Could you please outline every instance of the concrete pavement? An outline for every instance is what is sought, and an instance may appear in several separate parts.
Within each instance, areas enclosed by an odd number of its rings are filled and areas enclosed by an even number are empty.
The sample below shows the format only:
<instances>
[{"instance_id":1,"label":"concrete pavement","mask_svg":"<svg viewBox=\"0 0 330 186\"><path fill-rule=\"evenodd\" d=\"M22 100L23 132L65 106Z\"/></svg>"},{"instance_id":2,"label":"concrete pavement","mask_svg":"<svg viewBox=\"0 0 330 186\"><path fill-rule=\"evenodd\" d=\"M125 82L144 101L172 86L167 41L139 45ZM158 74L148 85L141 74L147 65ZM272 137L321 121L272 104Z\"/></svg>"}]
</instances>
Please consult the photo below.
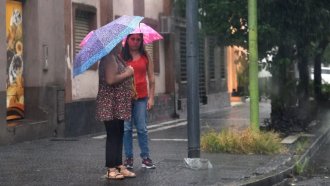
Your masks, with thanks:
<instances>
[{"instance_id":1,"label":"concrete pavement","mask_svg":"<svg viewBox=\"0 0 330 186\"><path fill-rule=\"evenodd\" d=\"M327 117L319 125L323 127L312 131L310 147L302 155L296 156L291 148L288 153L279 155L243 155L223 153L201 153L201 157L209 160L213 166L213 169L194 170L186 167L184 161L187 156L187 139L186 121L183 119L151 126L149 130L151 157L158 168L151 170L142 169L137 141L134 139L134 167L137 177L120 181L108 180L102 177L105 173L104 163L105 141L103 134L83 136L77 138L63 139L46 139L38 140L0 147L0 186L24 185L28 186L45 185L94 185L139 185L143 186L166 185L182 186L187 185L272 185L286 177L292 172L294 163L312 155L324 141L325 137L329 134L329 126L325 123L329 121ZM201 132L211 128L217 130L222 128L231 127L243 128L248 126L249 120L249 103L243 104L209 113L201 113ZM270 109L269 103L260 103L260 121L269 117Z\"/></svg>"}]
</instances>

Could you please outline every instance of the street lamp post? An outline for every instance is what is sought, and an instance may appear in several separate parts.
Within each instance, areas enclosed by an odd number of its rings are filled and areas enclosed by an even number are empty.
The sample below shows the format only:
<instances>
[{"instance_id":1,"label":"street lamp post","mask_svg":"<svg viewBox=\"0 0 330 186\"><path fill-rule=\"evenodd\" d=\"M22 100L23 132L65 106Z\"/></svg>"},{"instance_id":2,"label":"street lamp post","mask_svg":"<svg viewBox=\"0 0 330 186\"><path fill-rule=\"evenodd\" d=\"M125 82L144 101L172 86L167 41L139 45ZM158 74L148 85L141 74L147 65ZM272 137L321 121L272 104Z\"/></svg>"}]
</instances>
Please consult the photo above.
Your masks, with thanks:
<instances>
[{"instance_id":1,"label":"street lamp post","mask_svg":"<svg viewBox=\"0 0 330 186\"><path fill-rule=\"evenodd\" d=\"M187 52L186 56L187 62L187 113L188 126L187 128L188 136L188 158L200 158L200 136L199 113L199 94L198 79L199 75L198 52L198 20L197 18L198 4L197 0L186 0L186 19L187 27L186 31L187 39L186 37L187 48Z\"/></svg>"}]
</instances>

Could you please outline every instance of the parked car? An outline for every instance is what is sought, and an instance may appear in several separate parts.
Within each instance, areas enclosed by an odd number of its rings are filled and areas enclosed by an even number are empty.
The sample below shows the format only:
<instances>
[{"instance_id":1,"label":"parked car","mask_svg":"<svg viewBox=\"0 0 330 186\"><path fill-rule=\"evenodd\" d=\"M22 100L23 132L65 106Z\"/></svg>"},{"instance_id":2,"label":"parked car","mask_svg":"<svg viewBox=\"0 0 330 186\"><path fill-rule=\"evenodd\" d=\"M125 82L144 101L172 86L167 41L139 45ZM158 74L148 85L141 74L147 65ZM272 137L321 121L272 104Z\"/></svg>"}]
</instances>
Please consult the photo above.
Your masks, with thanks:
<instances>
[{"instance_id":1,"label":"parked car","mask_svg":"<svg viewBox=\"0 0 330 186\"><path fill-rule=\"evenodd\" d=\"M330 67L321 67L321 73L322 83L325 83L330 84ZM311 69L311 78L313 81L314 77L314 71L315 70Z\"/></svg>"}]
</instances>

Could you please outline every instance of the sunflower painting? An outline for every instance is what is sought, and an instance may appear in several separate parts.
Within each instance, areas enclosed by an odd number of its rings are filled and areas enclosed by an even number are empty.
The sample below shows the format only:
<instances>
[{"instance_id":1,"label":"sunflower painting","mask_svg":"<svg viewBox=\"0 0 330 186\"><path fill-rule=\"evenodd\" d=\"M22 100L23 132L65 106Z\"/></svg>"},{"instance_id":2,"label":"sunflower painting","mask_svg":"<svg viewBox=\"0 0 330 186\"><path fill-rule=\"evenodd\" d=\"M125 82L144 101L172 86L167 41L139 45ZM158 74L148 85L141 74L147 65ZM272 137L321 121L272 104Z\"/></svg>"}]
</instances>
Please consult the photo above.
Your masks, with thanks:
<instances>
[{"instance_id":1,"label":"sunflower painting","mask_svg":"<svg viewBox=\"0 0 330 186\"><path fill-rule=\"evenodd\" d=\"M22 27L22 3L18 1L6 0L6 29L7 51L7 102L7 120L20 119L24 118L24 96L23 73L23 41L22 34L23 36Z\"/></svg>"}]
</instances>

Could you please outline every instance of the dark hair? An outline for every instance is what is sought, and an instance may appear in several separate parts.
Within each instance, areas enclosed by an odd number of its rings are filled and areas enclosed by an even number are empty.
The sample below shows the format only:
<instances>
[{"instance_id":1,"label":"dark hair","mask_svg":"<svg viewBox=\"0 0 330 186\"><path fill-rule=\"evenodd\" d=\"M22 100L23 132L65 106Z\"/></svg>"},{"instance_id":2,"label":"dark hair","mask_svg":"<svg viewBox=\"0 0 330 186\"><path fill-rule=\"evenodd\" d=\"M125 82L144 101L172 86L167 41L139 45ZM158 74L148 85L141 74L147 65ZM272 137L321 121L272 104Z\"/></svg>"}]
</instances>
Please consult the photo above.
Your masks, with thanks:
<instances>
[{"instance_id":1,"label":"dark hair","mask_svg":"<svg viewBox=\"0 0 330 186\"><path fill-rule=\"evenodd\" d=\"M128 42L129 38L134 34L129 34L126 39L125 42L125 44L123 48L122 49L122 57L124 61L128 61L133 59L132 55L130 54ZM142 33L138 34L141 36L141 43L139 49L139 53L142 55L146 56L146 53L143 42L143 35Z\"/></svg>"}]
</instances>

